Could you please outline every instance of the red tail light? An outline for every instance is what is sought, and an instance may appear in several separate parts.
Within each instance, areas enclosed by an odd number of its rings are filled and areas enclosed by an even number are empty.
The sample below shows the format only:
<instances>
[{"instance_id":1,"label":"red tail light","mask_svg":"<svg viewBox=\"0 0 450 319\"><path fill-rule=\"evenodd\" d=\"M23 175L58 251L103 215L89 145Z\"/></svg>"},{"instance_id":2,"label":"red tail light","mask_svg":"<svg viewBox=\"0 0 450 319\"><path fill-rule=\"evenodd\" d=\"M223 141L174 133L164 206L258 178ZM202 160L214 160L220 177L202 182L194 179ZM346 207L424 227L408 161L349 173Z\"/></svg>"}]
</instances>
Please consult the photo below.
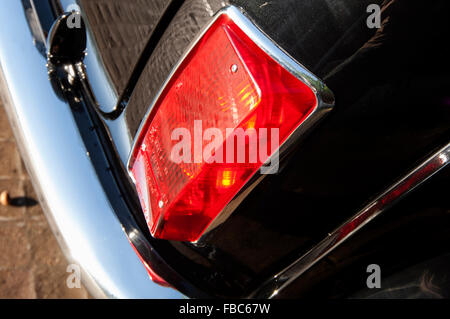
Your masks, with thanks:
<instances>
[{"instance_id":1,"label":"red tail light","mask_svg":"<svg viewBox=\"0 0 450 319\"><path fill-rule=\"evenodd\" d=\"M256 175L263 164L309 117L319 109L320 100L319 91L313 86L322 82L308 83L314 77L303 69L308 78L287 69L263 50L261 41L256 44L248 34L267 40L236 8L229 8L221 13L207 29L174 71L162 90L141 127L130 158L129 166L150 231L154 237L173 240L196 241L208 226L246 186L251 178ZM240 145L234 135L245 129L249 134ZM274 45L275 50L291 61L291 65L295 62ZM184 161L174 160L174 154ZM226 157L228 151L235 155ZM184 147L180 147L180 142L185 142Z\"/></svg>"}]
</instances>

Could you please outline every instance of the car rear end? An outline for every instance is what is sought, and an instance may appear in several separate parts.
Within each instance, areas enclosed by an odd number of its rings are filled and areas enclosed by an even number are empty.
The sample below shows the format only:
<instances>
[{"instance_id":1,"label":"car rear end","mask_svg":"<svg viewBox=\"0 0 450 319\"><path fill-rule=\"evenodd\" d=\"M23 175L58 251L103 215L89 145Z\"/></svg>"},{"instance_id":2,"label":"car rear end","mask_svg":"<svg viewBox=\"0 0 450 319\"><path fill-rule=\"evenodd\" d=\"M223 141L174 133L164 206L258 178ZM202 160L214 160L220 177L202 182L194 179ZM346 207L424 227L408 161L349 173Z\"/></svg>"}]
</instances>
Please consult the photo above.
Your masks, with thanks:
<instances>
[{"instance_id":1,"label":"car rear end","mask_svg":"<svg viewBox=\"0 0 450 319\"><path fill-rule=\"evenodd\" d=\"M69 259L81 265L88 288L97 297L192 297L253 298L348 297L367 289L364 278L368 264L380 263L386 276L447 253L448 231L448 169L450 116L447 49L440 44L450 31L445 0L429 4L401 1L252 1L242 0L42 1L25 0L4 4L0 19L3 26L0 37L3 96L22 154L53 229ZM193 139L187 149L195 151L197 121L203 122L202 133L213 127L229 139L225 129L276 129L279 139L273 149L254 162L206 163L186 160L172 161L173 131L179 127ZM59 49L46 39L57 39L56 21L73 10L81 13L82 23L65 44L86 43L84 54L55 59ZM370 26L368 6L376 4L381 11L379 28ZM279 163L275 170L263 171L277 159ZM200 134L201 156L207 143ZM414 28L409 21L424 21Z\"/></svg>"}]
</instances>

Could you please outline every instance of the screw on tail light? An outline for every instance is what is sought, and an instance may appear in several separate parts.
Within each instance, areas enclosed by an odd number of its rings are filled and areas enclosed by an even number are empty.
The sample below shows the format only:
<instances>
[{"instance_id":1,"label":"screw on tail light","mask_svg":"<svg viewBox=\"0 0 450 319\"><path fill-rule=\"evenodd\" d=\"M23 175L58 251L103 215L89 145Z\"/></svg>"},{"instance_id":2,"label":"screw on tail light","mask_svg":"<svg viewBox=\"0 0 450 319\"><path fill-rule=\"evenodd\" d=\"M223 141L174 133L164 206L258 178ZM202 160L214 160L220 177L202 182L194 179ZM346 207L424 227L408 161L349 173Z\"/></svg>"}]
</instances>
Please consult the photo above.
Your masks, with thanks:
<instances>
[{"instance_id":1,"label":"screw on tail light","mask_svg":"<svg viewBox=\"0 0 450 319\"><path fill-rule=\"evenodd\" d=\"M133 146L128 165L129 172L135 183L145 217L151 233L156 238L196 242L206 231L215 227L227 217L261 178L262 168L274 159L275 154L287 152L298 139L307 130L333 106L333 95L321 81L278 47L243 14L236 7L228 7L218 13L193 44L174 69L153 103L141 124ZM176 145L184 138L188 147L177 149ZM183 160L173 160L174 147L180 156Z\"/></svg>"}]
</instances>

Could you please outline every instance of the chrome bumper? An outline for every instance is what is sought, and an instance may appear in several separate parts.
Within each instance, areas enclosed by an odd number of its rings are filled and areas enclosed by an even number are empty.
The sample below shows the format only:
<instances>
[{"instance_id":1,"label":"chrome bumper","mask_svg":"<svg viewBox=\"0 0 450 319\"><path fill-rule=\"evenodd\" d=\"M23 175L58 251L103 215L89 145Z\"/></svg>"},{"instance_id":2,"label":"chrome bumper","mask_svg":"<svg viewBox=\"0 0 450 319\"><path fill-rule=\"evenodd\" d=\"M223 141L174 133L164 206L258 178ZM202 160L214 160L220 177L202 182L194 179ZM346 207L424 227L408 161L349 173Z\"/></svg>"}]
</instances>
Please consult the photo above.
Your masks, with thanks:
<instances>
[{"instance_id":1,"label":"chrome bumper","mask_svg":"<svg viewBox=\"0 0 450 319\"><path fill-rule=\"evenodd\" d=\"M70 261L81 266L83 271L82 280L94 297L137 298L179 298L184 296L170 288L164 288L152 282L145 269L129 243L97 176L68 105L56 96L48 79L45 61L33 45L33 40L26 21L21 2L16 0L6 0L1 2L0 19L0 61L2 84L1 92L11 124L22 155L50 224L63 250Z\"/></svg>"}]
</instances>

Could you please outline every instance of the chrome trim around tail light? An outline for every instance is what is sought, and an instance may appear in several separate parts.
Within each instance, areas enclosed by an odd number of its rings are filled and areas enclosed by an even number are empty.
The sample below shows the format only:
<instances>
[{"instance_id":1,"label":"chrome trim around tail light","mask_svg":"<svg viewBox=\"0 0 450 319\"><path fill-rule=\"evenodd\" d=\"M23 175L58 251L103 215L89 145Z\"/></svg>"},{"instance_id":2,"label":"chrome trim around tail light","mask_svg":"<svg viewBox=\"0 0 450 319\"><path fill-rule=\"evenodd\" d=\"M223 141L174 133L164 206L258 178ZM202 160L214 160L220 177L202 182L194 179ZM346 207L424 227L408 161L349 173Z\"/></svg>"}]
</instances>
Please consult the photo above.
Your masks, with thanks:
<instances>
[{"instance_id":1,"label":"chrome trim around tail light","mask_svg":"<svg viewBox=\"0 0 450 319\"><path fill-rule=\"evenodd\" d=\"M155 97L141 122L133 142L127 164L127 168L132 180L134 181L131 171L133 159L141 140L145 134L145 130L146 124L158 100L173 76L182 63L209 29L220 16L225 15L229 17L254 43L274 60L293 75L308 86L314 92L317 102L316 107L306 119L292 132L285 142L280 145L279 151L280 161L284 161L289 152L310 129L334 107L334 95L324 82L308 70L281 48L267 35L252 22L250 18L238 8L234 6L228 6L217 12L211 20L202 30L188 48L175 66ZM267 175L255 173L250 179L213 221L195 243L202 242L207 234L214 229L227 220L227 219L257 184ZM274 157L270 157L267 162L271 162ZM158 224L163 222L161 217Z\"/></svg>"},{"instance_id":2,"label":"chrome trim around tail light","mask_svg":"<svg viewBox=\"0 0 450 319\"><path fill-rule=\"evenodd\" d=\"M397 182L368 204L354 216L332 232L323 240L317 245L283 270L276 274L257 289L251 296L254 298L274 298L278 293L344 242L360 229L394 204L407 194L415 189L432 176L448 165L450 161L450 143L431 156L420 165Z\"/></svg>"},{"instance_id":3,"label":"chrome trim around tail light","mask_svg":"<svg viewBox=\"0 0 450 319\"><path fill-rule=\"evenodd\" d=\"M156 95L140 124L132 145L130 155L128 160L127 167L130 168L130 161L140 139L144 127L156 103L164 89L170 81L176 71L187 56L215 21L222 15L228 15L239 28L265 52L287 70L310 87L316 94L318 100L317 111L329 111L334 105L334 96L330 89L317 77L298 62L282 49L262 31L243 13L236 7L232 6L228 6L216 13L212 19L202 30L193 42L192 42L178 62L173 68L170 74Z\"/></svg>"}]
</instances>

